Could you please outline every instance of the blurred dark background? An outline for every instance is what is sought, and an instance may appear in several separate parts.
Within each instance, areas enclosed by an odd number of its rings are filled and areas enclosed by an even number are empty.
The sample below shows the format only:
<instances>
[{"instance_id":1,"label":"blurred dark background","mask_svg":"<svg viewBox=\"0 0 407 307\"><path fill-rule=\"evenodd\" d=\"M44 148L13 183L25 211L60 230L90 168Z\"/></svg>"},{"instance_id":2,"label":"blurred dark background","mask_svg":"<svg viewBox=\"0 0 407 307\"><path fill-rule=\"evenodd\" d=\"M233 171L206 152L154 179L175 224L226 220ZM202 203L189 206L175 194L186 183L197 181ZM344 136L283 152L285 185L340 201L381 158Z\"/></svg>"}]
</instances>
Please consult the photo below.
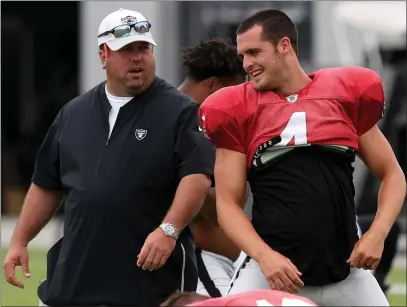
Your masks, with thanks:
<instances>
[{"instance_id":1,"label":"blurred dark background","mask_svg":"<svg viewBox=\"0 0 407 307\"><path fill-rule=\"evenodd\" d=\"M78 18L79 2L9 2L1 2L2 13L1 18L1 70L2 132L2 214L16 214L19 210L23 196L30 183L36 153L48 129L60 107L78 94L78 74L79 56L78 47L79 27Z\"/></svg>"}]
</instances>

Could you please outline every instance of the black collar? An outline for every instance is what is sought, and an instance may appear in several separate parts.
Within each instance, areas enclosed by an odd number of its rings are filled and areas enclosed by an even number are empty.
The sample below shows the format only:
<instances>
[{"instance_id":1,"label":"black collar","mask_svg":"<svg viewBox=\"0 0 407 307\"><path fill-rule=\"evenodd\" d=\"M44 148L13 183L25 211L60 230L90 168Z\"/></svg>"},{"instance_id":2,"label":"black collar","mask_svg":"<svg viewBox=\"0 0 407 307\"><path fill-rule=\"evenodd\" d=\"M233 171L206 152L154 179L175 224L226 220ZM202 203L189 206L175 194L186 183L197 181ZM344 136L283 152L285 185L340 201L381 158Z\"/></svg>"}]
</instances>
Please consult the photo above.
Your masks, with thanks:
<instances>
[{"instance_id":1,"label":"black collar","mask_svg":"<svg viewBox=\"0 0 407 307\"><path fill-rule=\"evenodd\" d=\"M149 101L149 99L155 91L159 85L164 81L156 76L155 76L153 81L149 87L142 93L136 96L132 99L125 105L121 108L127 109L131 109L138 108L142 106ZM107 81L103 81L103 82L99 84L97 91L98 101L102 106L104 111L110 112L111 106L106 95L105 88Z\"/></svg>"}]
</instances>

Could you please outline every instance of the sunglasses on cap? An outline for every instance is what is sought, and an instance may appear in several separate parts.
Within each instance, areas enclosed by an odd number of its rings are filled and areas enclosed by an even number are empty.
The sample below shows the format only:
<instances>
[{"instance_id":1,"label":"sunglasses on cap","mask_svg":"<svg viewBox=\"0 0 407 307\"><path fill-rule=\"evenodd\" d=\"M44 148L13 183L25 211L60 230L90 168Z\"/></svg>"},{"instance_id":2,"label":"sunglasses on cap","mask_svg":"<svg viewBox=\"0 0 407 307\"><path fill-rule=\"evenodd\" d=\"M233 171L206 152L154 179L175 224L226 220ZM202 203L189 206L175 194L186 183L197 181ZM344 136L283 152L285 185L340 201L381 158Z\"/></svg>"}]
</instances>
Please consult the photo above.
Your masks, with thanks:
<instances>
[{"instance_id":1,"label":"sunglasses on cap","mask_svg":"<svg viewBox=\"0 0 407 307\"><path fill-rule=\"evenodd\" d=\"M120 38L129 36L130 33L132 28L139 34L143 34L149 32L151 26L150 22L146 21L141 21L134 24L128 25L121 25L114 28L112 30L106 31L98 35L97 37L105 36L106 35L113 34L115 38Z\"/></svg>"}]
</instances>

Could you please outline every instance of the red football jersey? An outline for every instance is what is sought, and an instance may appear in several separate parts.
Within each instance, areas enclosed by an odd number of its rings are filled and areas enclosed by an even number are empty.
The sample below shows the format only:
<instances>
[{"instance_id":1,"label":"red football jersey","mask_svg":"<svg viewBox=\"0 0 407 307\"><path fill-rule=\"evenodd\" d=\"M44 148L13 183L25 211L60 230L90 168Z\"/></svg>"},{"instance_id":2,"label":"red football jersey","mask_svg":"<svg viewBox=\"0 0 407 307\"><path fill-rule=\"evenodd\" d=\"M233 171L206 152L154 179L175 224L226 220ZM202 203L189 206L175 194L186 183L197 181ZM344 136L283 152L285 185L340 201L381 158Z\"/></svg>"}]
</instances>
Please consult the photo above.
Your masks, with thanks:
<instances>
[{"instance_id":1,"label":"red football jersey","mask_svg":"<svg viewBox=\"0 0 407 307\"><path fill-rule=\"evenodd\" d=\"M323 69L310 74L312 81L306 87L296 94L285 97L279 95L272 91L262 92L256 91L250 81L240 85L223 88L210 96L205 100L200 109L201 127L214 146L240 152L247 155L248 169L259 146L277 136L281 136L281 140L276 146L285 146L289 145L300 146L310 144L347 146L358 150L358 138L374 126L383 117L384 103L384 91L380 76L370 69L352 66L348 67Z\"/></svg>"},{"instance_id":2,"label":"red football jersey","mask_svg":"<svg viewBox=\"0 0 407 307\"><path fill-rule=\"evenodd\" d=\"M307 298L295 295L285 292L273 290L258 290L217 298L209 299L187 305L188 306L318 306Z\"/></svg>"}]
</instances>

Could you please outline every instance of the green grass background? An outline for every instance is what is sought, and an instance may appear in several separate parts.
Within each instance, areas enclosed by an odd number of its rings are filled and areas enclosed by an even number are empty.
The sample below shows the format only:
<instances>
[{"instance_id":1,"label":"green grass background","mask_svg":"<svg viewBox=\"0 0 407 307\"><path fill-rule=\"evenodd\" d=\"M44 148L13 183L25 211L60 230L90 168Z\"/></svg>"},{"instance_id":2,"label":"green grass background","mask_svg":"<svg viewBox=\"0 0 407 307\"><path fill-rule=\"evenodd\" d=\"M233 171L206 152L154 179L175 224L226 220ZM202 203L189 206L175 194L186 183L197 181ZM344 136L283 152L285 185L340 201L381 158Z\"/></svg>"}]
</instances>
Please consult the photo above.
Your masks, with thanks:
<instances>
[{"instance_id":1,"label":"green grass background","mask_svg":"<svg viewBox=\"0 0 407 307\"><path fill-rule=\"evenodd\" d=\"M16 274L19 280L23 282L25 286L25 289L19 289L8 284L5 280L4 275L2 275L1 302L1 306L38 306L37 287L38 283L46 277L46 265L45 261L46 257L46 250L30 249L30 264L29 262L31 277L28 279L23 276L19 267ZM390 283L406 284L406 268L393 268L389 279ZM389 299L391 306L406 306L406 295L396 295L390 294ZM7 251L8 250L3 248L1 252L2 254L2 259L3 261Z\"/></svg>"}]
</instances>

